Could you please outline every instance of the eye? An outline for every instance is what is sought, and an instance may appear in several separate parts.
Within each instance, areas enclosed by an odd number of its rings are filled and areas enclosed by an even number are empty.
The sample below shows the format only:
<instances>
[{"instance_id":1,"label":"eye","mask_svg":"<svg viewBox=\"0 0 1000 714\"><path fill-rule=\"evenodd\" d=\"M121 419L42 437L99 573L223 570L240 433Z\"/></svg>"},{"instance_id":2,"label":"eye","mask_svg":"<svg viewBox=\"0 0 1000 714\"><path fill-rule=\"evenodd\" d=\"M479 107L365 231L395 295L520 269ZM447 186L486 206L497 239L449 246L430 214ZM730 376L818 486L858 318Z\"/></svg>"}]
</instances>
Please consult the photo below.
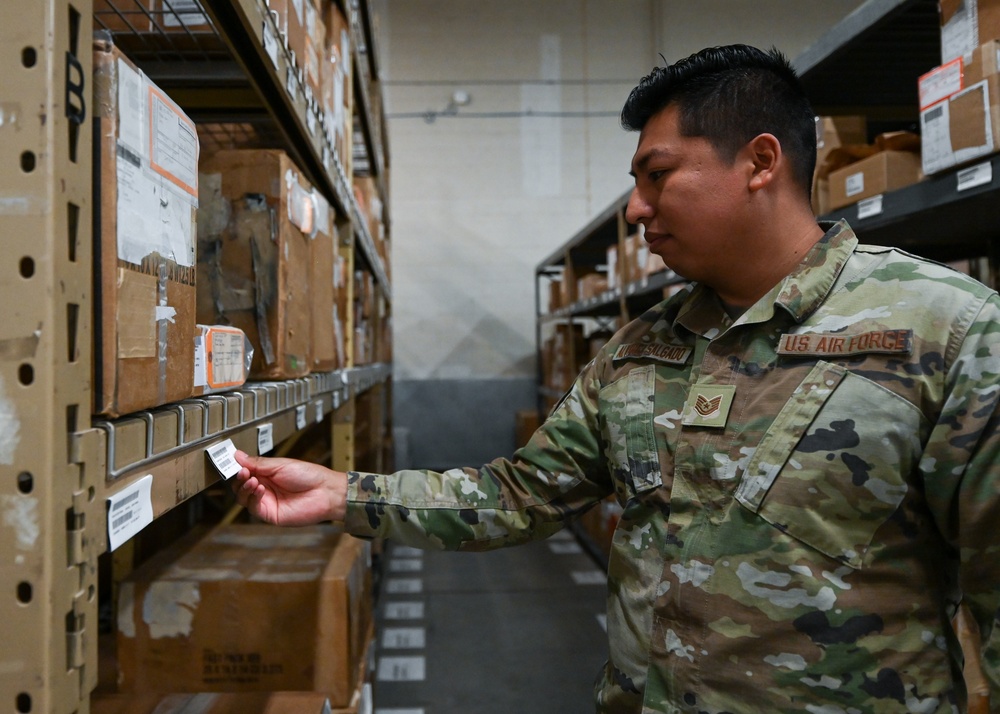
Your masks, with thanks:
<instances>
[{"instance_id":1,"label":"eye","mask_svg":"<svg viewBox=\"0 0 1000 714\"><path fill-rule=\"evenodd\" d=\"M649 172L648 176L649 180L655 182L657 181L668 173L668 170L664 169L657 169Z\"/></svg>"}]
</instances>

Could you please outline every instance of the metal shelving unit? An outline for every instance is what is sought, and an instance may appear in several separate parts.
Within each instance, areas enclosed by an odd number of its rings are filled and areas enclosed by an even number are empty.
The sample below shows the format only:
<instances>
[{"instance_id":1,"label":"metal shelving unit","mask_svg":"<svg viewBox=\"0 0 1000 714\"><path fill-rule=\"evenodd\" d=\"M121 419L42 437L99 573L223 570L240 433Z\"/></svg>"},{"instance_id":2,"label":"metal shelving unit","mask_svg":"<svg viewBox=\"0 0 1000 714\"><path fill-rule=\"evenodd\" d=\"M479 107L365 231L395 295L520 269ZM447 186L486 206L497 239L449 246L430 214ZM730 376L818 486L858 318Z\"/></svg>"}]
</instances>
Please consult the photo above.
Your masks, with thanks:
<instances>
[{"instance_id":1,"label":"metal shelving unit","mask_svg":"<svg viewBox=\"0 0 1000 714\"><path fill-rule=\"evenodd\" d=\"M862 114L867 116L870 134L899 129L918 130L919 120L917 81L920 76L940 64L939 12L936 0L868 0L814 43L794 61L816 111L821 114ZM1000 159L995 155L976 164L932 176L916 184L888 192L875 201L852 205L822 217L830 219L847 218L862 241L899 247L933 259L945 261L995 255L999 230L996 207L1000 198ZM983 182L966 180L971 170L980 172L977 176L993 176Z\"/></svg>"},{"instance_id":2,"label":"metal shelving unit","mask_svg":"<svg viewBox=\"0 0 1000 714\"><path fill-rule=\"evenodd\" d=\"M108 501L150 475L154 519L161 517L220 480L205 451L225 439L254 454L263 429L277 446L322 422L329 425L333 465L352 469L359 445L353 422L358 398L389 393L392 366L374 363L282 382L249 383L239 390L184 401L113 420L91 419L93 359L93 209L97 195L93 182L92 27L101 28L95 5L115 24L131 58L205 128L238 122L244 139L284 148L339 213L342 255L374 275L384 314L391 310L391 285L334 145L263 0L203 0L202 6L214 32L139 35L114 8L137 6L134 0L39 0L5 13L1 29L5 71L0 79L0 156L7 168L0 177L0 223L6 257L0 275L5 320L0 321L0 547L6 555L0 562L0 605L6 644L0 651L0 695L17 714L88 712L98 673L99 556L108 551ZM365 137L371 171L386 172L384 122L369 94L377 89L377 64L355 35L353 64L368 68L360 126L379 128L377 138Z\"/></svg>"}]
</instances>

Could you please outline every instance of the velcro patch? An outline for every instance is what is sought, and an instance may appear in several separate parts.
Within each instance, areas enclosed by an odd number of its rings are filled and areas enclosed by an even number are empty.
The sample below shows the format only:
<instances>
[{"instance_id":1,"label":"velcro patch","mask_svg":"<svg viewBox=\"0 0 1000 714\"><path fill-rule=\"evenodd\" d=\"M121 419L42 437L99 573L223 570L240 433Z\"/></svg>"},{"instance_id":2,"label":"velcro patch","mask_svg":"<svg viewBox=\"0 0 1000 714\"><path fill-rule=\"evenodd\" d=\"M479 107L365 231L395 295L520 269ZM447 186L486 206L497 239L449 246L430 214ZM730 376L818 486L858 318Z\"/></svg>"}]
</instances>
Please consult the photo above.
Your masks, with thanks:
<instances>
[{"instance_id":1,"label":"velcro patch","mask_svg":"<svg viewBox=\"0 0 1000 714\"><path fill-rule=\"evenodd\" d=\"M909 354L912 350L913 329L897 329L893 330L874 331L855 334L833 333L782 334L777 352L780 356L849 356L863 354Z\"/></svg>"},{"instance_id":2,"label":"velcro patch","mask_svg":"<svg viewBox=\"0 0 1000 714\"><path fill-rule=\"evenodd\" d=\"M682 365L688 363L694 349L681 345L645 344L624 344L619 346L613 357L613 361L633 359L648 359L674 365Z\"/></svg>"}]
</instances>

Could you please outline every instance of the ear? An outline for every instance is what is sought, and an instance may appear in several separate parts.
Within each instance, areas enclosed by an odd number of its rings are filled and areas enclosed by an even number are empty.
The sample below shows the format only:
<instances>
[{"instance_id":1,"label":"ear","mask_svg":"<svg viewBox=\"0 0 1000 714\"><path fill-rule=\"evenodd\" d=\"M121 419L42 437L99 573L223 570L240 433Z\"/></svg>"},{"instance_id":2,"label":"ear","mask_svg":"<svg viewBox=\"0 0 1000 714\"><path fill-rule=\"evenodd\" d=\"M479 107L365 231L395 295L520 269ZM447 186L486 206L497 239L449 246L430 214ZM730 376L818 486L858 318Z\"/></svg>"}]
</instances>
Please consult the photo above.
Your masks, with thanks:
<instances>
[{"instance_id":1,"label":"ear","mask_svg":"<svg viewBox=\"0 0 1000 714\"><path fill-rule=\"evenodd\" d=\"M756 191L765 188L775 180L780 167L783 163L783 156L781 144L773 134L765 133L757 136L748 143L745 148L753 165L753 169L749 184L749 190Z\"/></svg>"}]
</instances>

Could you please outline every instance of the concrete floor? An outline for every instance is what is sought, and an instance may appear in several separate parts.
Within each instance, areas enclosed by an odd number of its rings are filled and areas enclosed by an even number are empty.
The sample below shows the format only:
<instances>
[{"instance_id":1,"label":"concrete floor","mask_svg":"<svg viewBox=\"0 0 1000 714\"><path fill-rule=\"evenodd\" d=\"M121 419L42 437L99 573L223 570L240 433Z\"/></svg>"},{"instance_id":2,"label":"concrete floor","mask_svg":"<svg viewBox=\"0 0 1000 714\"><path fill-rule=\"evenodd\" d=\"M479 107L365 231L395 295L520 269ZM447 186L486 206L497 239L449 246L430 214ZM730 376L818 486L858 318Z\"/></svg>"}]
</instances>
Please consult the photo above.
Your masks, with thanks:
<instances>
[{"instance_id":1,"label":"concrete floor","mask_svg":"<svg viewBox=\"0 0 1000 714\"><path fill-rule=\"evenodd\" d=\"M590 689L607 653L604 619L606 588L604 574L570 534L565 531L544 542L480 554L419 551L390 544L385 557L376 621L376 672L374 692L374 714L557 714L584 714L593 709Z\"/></svg>"}]
</instances>

